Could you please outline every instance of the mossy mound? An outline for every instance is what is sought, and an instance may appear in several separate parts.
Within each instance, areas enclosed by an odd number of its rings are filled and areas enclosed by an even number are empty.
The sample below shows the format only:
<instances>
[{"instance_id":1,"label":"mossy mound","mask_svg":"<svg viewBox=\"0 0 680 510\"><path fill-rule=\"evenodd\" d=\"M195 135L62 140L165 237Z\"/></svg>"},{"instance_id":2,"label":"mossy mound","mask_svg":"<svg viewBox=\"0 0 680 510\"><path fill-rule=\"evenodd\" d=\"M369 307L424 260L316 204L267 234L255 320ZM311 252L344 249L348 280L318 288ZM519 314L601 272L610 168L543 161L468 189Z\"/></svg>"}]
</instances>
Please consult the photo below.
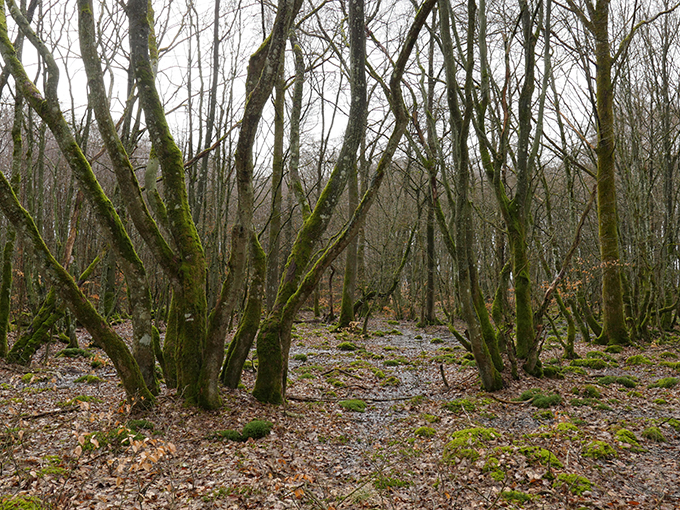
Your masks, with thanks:
<instances>
[{"instance_id":1,"label":"mossy mound","mask_svg":"<svg viewBox=\"0 0 680 510\"><path fill-rule=\"evenodd\" d=\"M480 455L476 448L483 444L483 442L492 440L501 436L495 429L491 428L476 427L457 431L452 434L452 440L444 447L443 460L446 462L452 462L456 459L466 458L474 461L478 459Z\"/></svg>"},{"instance_id":2,"label":"mossy mound","mask_svg":"<svg viewBox=\"0 0 680 510\"><path fill-rule=\"evenodd\" d=\"M667 442L667 440L659 428L652 426L644 430L641 435L645 438L654 442Z\"/></svg>"},{"instance_id":3,"label":"mossy mound","mask_svg":"<svg viewBox=\"0 0 680 510\"><path fill-rule=\"evenodd\" d=\"M628 376L610 376L599 377L596 382L601 385L619 384L619 385L630 388L634 388L637 386L637 382L632 378Z\"/></svg>"},{"instance_id":4,"label":"mossy mound","mask_svg":"<svg viewBox=\"0 0 680 510\"><path fill-rule=\"evenodd\" d=\"M538 499L540 496L527 493L521 491L513 490L506 490L501 492L501 497L508 501L515 501L520 503L524 503L533 500Z\"/></svg>"},{"instance_id":5,"label":"mossy mound","mask_svg":"<svg viewBox=\"0 0 680 510\"><path fill-rule=\"evenodd\" d=\"M57 353L55 357L61 357L78 358L76 357L90 358L94 356L93 352L80 348L65 348Z\"/></svg>"},{"instance_id":6,"label":"mossy mound","mask_svg":"<svg viewBox=\"0 0 680 510\"><path fill-rule=\"evenodd\" d=\"M619 354L623 352L623 347L619 345L610 345L612 346L607 346L604 350L606 353Z\"/></svg>"},{"instance_id":7,"label":"mossy mound","mask_svg":"<svg viewBox=\"0 0 680 510\"><path fill-rule=\"evenodd\" d=\"M552 452L544 448L535 446L526 446L519 449L520 453L524 455L530 463L538 464L549 467L562 468L563 465Z\"/></svg>"},{"instance_id":8,"label":"mossy mound","mask_svg":"<svg viewBox=\"0 0 680 510\"><path fill-rule=\"evenodd\" d=\"M32 496L20 496L4 496L0 497L0 510L41 510L51 508L51 506L46 506L38 497Z\"/></svg>"},{"instance_id":9,"label":"mossy mound","mask_svg":"<svg viewBox=\"0 0 680 510\"><path fill-rule=\"evenodd\" d=\"M534 388L532 389L526 390L515 400L524 401L531 401L532 406L542 409L546 409L562 403L562 398L559 394L553 393L545 393L540 389Z\"/></svg>"},{"instance_id":10,"label":"mossy mound","mask_svg":"<svg viewBox=\"0 0 680 510\"><path fill-rule=\"evenodd\" d=\"M591 398L597 399L601 398L601 393L595 386L591 385L585 385L581 391L581 394L586 397Z\"/></svg>"},{"instance_id":11,"label":"mossy mound","mask_svg":"<svg viewBox=\"0 0 680 510\"><path fill-rule=\"evenodd\" d=\"M385 387L389 386L394 387L398 386L402 383L401 382L397 377L393 376L389 376L381 381L380 384L381 387Z\"/></svg>"},{"instance_id":12,"label":"mossy mound","mask_svg":"<svg viewBox=\"0 0 680 510\"><path fill-rule=\"evenodd\" d=\"M74 380L74 383L79 383L96 384L104 381L100 377L93 375L84 375Z\"/></svg>"},{"instance_id":13,"label":"mossy mound","mask_svg":"<svg viewBox=\"0 0 680 510\"><path fill-rule=\"evenodd\" d=\"M436 431L433 427L422 426L415 429L414 434L419 437L428 438L432 437L436 435Z\"/></svg>"},{"instance_id":14,"label":"mossy mound","mask_svg":"<svg viewBox=\"0 0 680 510\"><path fill-rule=\"evenodd\" d=\"M337 345L337 348L342 351L354 351L358 350L359 347L354 343L353 342L345 341Z\"/></svg>"},{"instance_id":15,"label":"mossy mound","mask_svg":"<svg viewBox=\"0 0 680 510\"><path fill-rule=\"evenodd\" d=\"M627 444L634 447L638 447L640 446L636 436L633 432L624 428L620 428L622 429L617 430L615 434L615 439L620 442Z\"/></svg>"},{"instance_id":16,"label":"mossy mound","mask_svg":"<svg viewBox=\"0 0 680 510\"><path fill-rule=\"evenodd\" d=\"M660 363L661 366L665 366L672 369L676 370L680 370L680 362L662 361Z\"/></svg>"},{"instance_id":17,"label":"mossy mound","mask_svg":"<svg viewBox=\"0 0 680 510\"><path fill-rule=\"evenodd\" d=\"M591 442L585 446L582 452L582 456L592 458L596 460L606 459L611 458L616 456L616 452L612 446L607 443L603 441L596 440Z\"/></svg>"},{"instance_id":18,"label":"mossy mound","mask_svg":"<svg viewBox=\"0 0 680 510\"><path fill-rule=\"evenodd\" d=\"M348 411L355 412L365 412L366 408L366 404L363 400L357 399L351 399L347 400L342 400L337 403L344 409Z\"/></svg>"},{"instance_id":19,"label":"mossy mound","mask_svg":"<svg viewBox=\"0 0 680 510\"><path fill-rule=\"evenodd\" d=\"M630 366L641 365L646 365L653 364L651 363L653 362L643 355L634 355L626 359L625 364Z\"/></svg>"},{"instance_id":20,"label":"mossy mound","mask_svg":"<svg viewBox=\"0 0 680 510\"><path fill-rule=\"evenodd\" d=\"M558 488L561 487L566 487L572 494L579 495L591 490L593 485L592 482L585 477L575 474L562 473L558 475L553 485Z\"/></svg>"},{"instance_id":21,"label":"mossy mound","mask_svg":"<svg viewBox=\"0 0 680 510\"><path fill-rule=\"evenodd\" d=\"M462 410L469 412L474 412L477 407L475 403L466 398L462 398L458 399L455 399L447 403L443 404L443 407L448 410L454 412L459 412Z\"/></svg>"},{"instance_id":22,"label":"mossy mound","mask_svg":"<svg viewBox=\"0 0 680 510\"><path fill-rule=\"evenodd\" d=\"M570 366L578 367L582 367L589 368L595 370L600 370L605 368L609 365L605 361L599 358L586 358L584 359L575 359L570 362Z\"/></svg>"},{"instance_id":23,"label":"mossy mound","mask_svg":"<svg viewBox=\"0 0 680 510\"><path fill-rule=\"evenodd\" d=\"M669 389L675 387L678 383L678 378L674 377L665 377L667 378L662 378L653 383L649 385L649 388L660 388Z\"/></svg>"},{"instance_id":24,"label":"mossy mound","mask_svg":"<svg viewBox=\"0 0 680 510\"><path fill-rule=\"evenodd\" d=\"M213 439L223 440L224 439L237 442L244 442L251 438L255 440L267 436L270 432L273 426L272 422L260 420L253 420L244 426L241 433L235 430L230 429L213 432L210 437Z\"/></svg>"},{"instance_id":25,"label":"mossy mound","mask_svg":"<svg viewBox=\"0 0 680 510\"><path fill-rule=\"evenodd\" d=\"M307 355L303 353L298 353L293 356L293 359L297 361L306 362L308 359Z\"/></svg>"}]
</instances>

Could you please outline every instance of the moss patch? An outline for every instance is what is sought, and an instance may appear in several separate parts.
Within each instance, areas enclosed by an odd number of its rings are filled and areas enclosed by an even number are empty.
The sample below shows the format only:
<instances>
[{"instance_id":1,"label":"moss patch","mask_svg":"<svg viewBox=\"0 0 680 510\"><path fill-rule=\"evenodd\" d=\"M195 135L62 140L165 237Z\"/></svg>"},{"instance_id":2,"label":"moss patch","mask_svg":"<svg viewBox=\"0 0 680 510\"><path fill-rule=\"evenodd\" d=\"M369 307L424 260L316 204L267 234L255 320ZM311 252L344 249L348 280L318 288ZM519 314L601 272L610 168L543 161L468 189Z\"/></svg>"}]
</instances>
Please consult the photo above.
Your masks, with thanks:
<instances>
[{"instance_id":1,"label":"moss patch","mask_svg":"<svg viewBox=\"0 0 680 510\"><path fill-rule=\"evenodd\" d=\"M657 380L654 384L649 385L649 388L662 388L669 389L675 387L678 383L678 378L672 377L668 377Z\"/></svg>"},{"instance_id":2,"label":"moss patch","mask_svg":"<svg viewBox=\"0 0 680 510\"><path fill-rule=\"evenodd\" d=\"M582 456L592 458L596 460L611 458L616 456L616 453L613 447L607 443L603 441L595 440L585 446L582 452Z\"/></svg>"},{"instance_id":3,"label":"moss patch","mask_svg":"<svg viewBox=\"0 0 680 510\"><path fill-rule=\"evenodd\" d=\"M652 441L657 442L667 442L666 438L658 427L651 426L644 430L641 435L645 438Z\"/></svg>"},{"instance_id":4,"label":"moss patch","mask_svg":"<svg viewBox=\"0 0 680 510\"><path fill-rule=\"evenodd\" d=\"M558 475L553 485L556 487L565 487L573 494L580 495L587 491L591 490L593 485L592 482L585 477L575 474L562 473Z\"/></svg>"},{"instance_id":5,"label":"moss patch","mask_svg":"<svg viewBox=\"0 0 680 510\"><path fill-rule=\"evenodd\" d=\"M596 370L600 370L605 368L609 365L605 361L599 358L588 358L584 359L575 359L570 362L570 366L577 367L584 367Z\"/></svg>"},{"instance_id":6,"label":"moss patch","mask_svg":"<svg viewBox=\"0 0 680 510\"><path fill-rule=\"evenodd\" d=\"M501 436L494 428L487 428L477 427L475 428L470 428L457 431L452 434L452 440L444 447L443 460L446 462L452 462L456 459L466 458L472 460L476 460L480 455L476 448L483 444L483 442L492 440Z\"/></svg>"},{"instance_id":7,"label":"moss patch","mask_svg":"<svg viewBox=\"0 0 680 510\"><path fill-rule=\"evenodd\" d=\"M526 457L529 462L546 466L558 468L562 468L563 465L552 452L544 448L535 446L526 446L519 449L520 452Z\"/></svg>"},{"instance_id":8,"label":"moss patch","mask_svg":"<svg viewBox=\"0 0 680 510\"><path fill-rule=\"evenodd\" d=\"M643 355L635 355L626 359L625 364L630 366L641 365L646 365L653 364L651 363L653 362Z\"/></svg>"},{"instance_id":9,"label":"moss patch","mask_svg":"<svg viewBox=\"0 0 680 510\"><path fill-rule=\"evenodd\" d=\"M415 429L414 434L419 437L428 438L432 437L436 434L436 430L433 428L425 426L422 426Z\"/></svg>"},{"instance_id":10,"label":"moss patch","mask_svg":"<svg viewBox=\"0 0 680 510\"><path fill-rule=\"evenodd\" d=\"M363 400L357 399L351 399L347 400L342 400L337 403L344 409L348 411L357 412L365 412L366 408L366 404Z\"/></svg>"}]
</instances>

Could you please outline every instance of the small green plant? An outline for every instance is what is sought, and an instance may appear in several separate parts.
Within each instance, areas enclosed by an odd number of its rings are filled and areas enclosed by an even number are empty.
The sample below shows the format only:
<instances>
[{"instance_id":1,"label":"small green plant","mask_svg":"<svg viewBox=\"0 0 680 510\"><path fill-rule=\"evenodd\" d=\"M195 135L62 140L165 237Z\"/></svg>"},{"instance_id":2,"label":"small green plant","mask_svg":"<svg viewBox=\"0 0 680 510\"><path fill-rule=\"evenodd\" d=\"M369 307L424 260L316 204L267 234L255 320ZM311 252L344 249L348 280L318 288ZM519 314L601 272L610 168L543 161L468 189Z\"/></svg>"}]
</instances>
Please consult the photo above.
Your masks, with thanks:
<instances>
[{"instance_id":1,"label":"small green plant","mask_svg":"<svg viewBox=\"0 0 680 510\"><path fill-rule=\"evenodd\" d=\"M581 392L581 394L589 398L593 398L597 399L601 398L601 393L595 386L591 385L586 385Z\"/></svg>"},{"instance_id":2,"label":"small green plant","mask_svg":"<svg viewBox=\"0 0 680 510\"><path fill-rule=\"evenodd\" d=\"M667 405L668 403L666 399L662 398L657 398L653 400L653 403L659 405Z\"/></svg>"},{"instance_id":3,"label":"small green plant","mask_svg":"<svg viewBox=\"0 0 680 510\"><path fill-rule=\"evenodd\" d=\"M570 373L576 375L587 375L587 374L586 370L581 367L575 366L567 366L562 368L562 372L563 374Z\"/></svg>"},{"instance_id":4,"label":"small green plant","mask_svg":"<svg viewBox=\"0 0 680 510\"><path fill-rule=\"evenodd\" d=\"M389 367L394 367L399 365L399 362L396 360L392 359L388 359L383 362L384 366Z\"/></svg>"},{"instance_id":5,"label":"small green plant","mask_svg":"<svg viewBox=\"0 0 680 510\"><path fill-rule=\"evenodd\" d=\"M639 365L648 365L653 363L648 359L648 358L643 355L634 355L626 359L625 364L630 366Z\"/></svg>"},{"instance_id":6,"label":"small green plant","mask_svg":"<svg viewBox=\"0 0 680 510\"><path fill-rule=\"evenodd\" d=\"M388 320L386 321L388 325L398 325L400 324L398 320Z\"/></svg>"},{"instance_id":7,"label":"small green plant","mask_svg":"<svg viewBox=\"0 0 680 510\"><path fill-rule=\"evenodd\" d=\"M611 362L615 364L617 363L617 361L614 357L609 354L599 351L590 351L586 354L586 358L595 359L597 358L605 360Z\"/></svg>"},{"instance_id":8,"label":"small green plant","mask_svg":"<svg viewBox=\"0 0 680 510\"><path fill-rule=\"evenodd\" d=\"M521 491L513 490L506 490L501 492L501 497L506 500L511 501L515 501L521 503L523 503L539 498L539 496L526 493Z\"/></svg>"},{"instance_id":9,"label":"small green plant","mask_svg":"<svg viewBox=\"0 0 680 510\"><path fill-rule=\"evenodd\" d=\"M607 443L603 441L596 440L591 442L584 447L582 454L584 457L588 457L597 460L610 458L616 456L616 453L612 446Z\"/></svg>"},{"instance_id":10,"label":"small green plant","mask_svg":"<svg viewBox=\"0 0 680 510\"><path fill-rule=\"evenodd\" d=\"M637 382L632 378L628 376L613 376L605 376L597 379L598 384L607 386L615 383L628 388L634 388L637 386Z\"/></svg>"},{"instance_id":11,"label":"small green plant","mask_svg":"<svg viewBox=\"0 0 680 510\"><path fill-rule=\"evenodd\" d=\"M436 430L433 428L425 426L422 426L415 429L414 434L419 437L428 438L432 437L436 434Z\"/></svg>"},{"instance_id":12,"label":"small green plant","mask_svg":"<svg viewBox=\"0 0 680 510\"><path fill-rule=\"evenodd\" d=\"M342 400L337 403L344 409L348 411L357 412L365 412L366 408L366 404L363 400L357 399L352 399L348 400Z\"/></svg>"},{"instance_id":13,"label":"small green plant","mask_svg":"<svg viewBox=\"0 0 680 510\"><path fill-rule=\"evenodd\" d=\"M34 377L34 374L32 373L26 373L21 377L21 381L25 384L30 384L32 381Z\"/></svg>"},{"instance_id":14,"label":"small green plant","mask_svg":"<svg viewBox=\"0 0 680 510\"><path fill-rule=\"evenodd\" d=\"M574 432L578 432L579 430L577 426L572 423L566 422L560 422L555 426L555 430L559 433L569 434Z\"/></svg>"},{"instance_id":15,"label":"small green plant","mask_svg":"<svg viewBox=\"0 0 680 510\"><path fill-rule=\"evenodd\" d=\"M604 351L608 353L617 354L619 354L623 352L623 347L619 345L610 345L612 346L607 346Z\"/></svg>"},{"instance_id":16,"label":"small green plant","mask_svg":"<svg viewBox=\"0 0 680 510\"><path fill-rule=\"evenodd\" d=\"M23 496L19 495L14 497L6 496L0 497L0 510L42 510L47 508L39 498L34 496Z\"/></svg>"},{"instance_id":17,"label":"small green plant","mask_svg":"<svg viewBox=\"0 0 680 510\"><path fill-rule=\"evenodd\" d=\"M424 420L429 423L437 423L441 421L441 417L429 414L422 414L421 417Z\"/></svg>"},{"instance_id":18,"label":"small green plant","mask_svg":"<svg viewBox=\"0 0 680 510\"><path fill-rule=\"evenodd\" d=\"M653 426L647 428L643 431L641 435L645 438L652 441L657 442L667 442L666 438L658 427Z\"/></svg>"},{"instance_id":19,"label":"small green plant","mask_svg":"<svg viewBox=\"0 0 680 510\"><path fill-rule=\"evenodd\" d=\"M566 487L572 494L579 495L591 490L593 485L592 482L585 477L575 474L562 473L558 475L554 483L554 486L559 487Z\"/></svg>"},{"instance_id":20,"label":"small green plant","mask_svg":"<svg viewBox=\"0 0 680 510\"><path fill-rule=\"evenodd\" d=\"M470 412L474 412L477 407L475 403L466 398L462 398L458 399L455 399L447 403L443 404L443 407L450 411L455 412L459 412L463 410Z\"/></svg>"},{"instance_id":21,"label":"small green plant","mask_svg":"<svg viewBox=\"0 0 680 510\"><path fill-rule=\"evenodd\" d=\"M677 354L673 352L666 351L659 354L659 357L663 359L678 359L678 355Z\"/></svg>"},{"instance_id":22,"label":"small green plant","mask_svg":"<svg viewBox=\"0 0 680 510\"><path fill-rule=\"evenodd\" d=\"M547 409L542 411L537 411L537 412L533 414L533 418L539 421L548 420L554 419L555 416L554 413L550 410Z\"/></svg>"},{"instance_id":23,"label":"small green plant","mask_svg":"<svg viewBox=\"0 0 680 510\"><path fill-rule=\"evenodd\" d=\"M242 437L241 433L235 430L231 429L227 429L225 430L215 431L211 436L212 438L217 439L224 439L232 441L238 442L242 441Z\"/></svg>"},{"instance_id":24,"label":"small green plant","mask_svg":"<svg viewBox=\"0 0 680 510\"><path fill-rule=\"evenodd\" d=\"M347 386L343 381L335 377L331 376L326 379L328 383L335 387L339 388L343 388Z\"/></svg>"},{"instance_id":25,"label":"small green plant","mask_svg":"<svg viewBox=\"0 0 680 510\"><path fill-rule=\"evenodd\" d=\"M358 346L352 342L347 341L339 343L337 347L337 348L342 351L356 351L358 348Z\"/></svg>"},{"instance_id":26,"label":"small green plant","mask_svg":"<svg viewBox=\"0 0 680 510\"><path fill-rule=\"evenodd\" d=\"M678 383L678 378L674 377L668 377L657 380L654 384L649 385L649 388L660 388L669 389L675 387Z\"/></svg>"},{"instance_id":27,"label":"small green plant","mask_svg":"<svg viewBox=\"0 0 680 510\"><path fill-rule=\"evenodd\" d=\"M440 338L436 337L435 337L430 340L431 345L432 344L441 344L445 342Z\"/></svg>"},{"instance_id":28,"label":"small green plant","mask_svg":"<svg viewBox=\"0 0 680 510\"><path fill-rule=\"evenodd\" d=\"M258 420L254 420L246 424L243 428L242 435L245 441L249 438L257 439L262 438L268 435L273 427L273 423L268 421Z\"/></svg>"},{"instance_id":29,"label":"small green plant","mask_svg":"<svg viewBox=\"0 0 680 510\"><path fill-rule=\"evenodd\" d=\"M660 364L661 366L665 366L675 370L680 370L680 362L661 361Z\"/></svg>"},{"instance_id":30,"label":"small green plant","mask_svg":"<svg viewBox=\"0 0 680 510\"><path fill-rule=\"evenodd\" d=\"M298 353L293 356L293 359L297 361L306 362L308 359L307 355L303 353Z\"/></svg>"},{"instance_id":31,"label":"small green plant","mask_svg":"<svg viewBox=\"0 0 680 510\"><path fill-rule=\"evenodd\" d=\"M389 386L394 387L398 386L402 383L401 382L397 377L393 376L389 376L381 381L380 386L383 387L387 387Z\"/></svg>"},{"instance_id":32,"label":"small green plant","mask_svg":"<svg viewBox=\"0 0 680 510\"><path fill-rule=\"evenodd\" d=\"M380 475L374 482L375 489L383 490L393 488L407 487L411 485L411 482L395 477L391 477Z\"/></svg>"},{"instance_id":33,"label":"small green plant","mask_svg":"<svg viewBox=\"0 0 680 510\"><path fill-rule=\"evenodd\" d=\"M570 362L570 366L577 367L584 367L589 368L595 370L599 370L603 369L607 367L607 363L603 360L598 358L588 358L584 359L575 359Z\"/></svg>"},{"instance_id":34,"label":"small green plant","mask_svg":"<svg viewBox=\"0 0 680 510\"><path fill-rule=\"evenodd\" d=\"M634 433L626 428L622 428L617 430L615 434L615 439L620 442L627 444L634 447L640 447L639 443Z\"/></svg>"},{"instance_id":35,"label":"small green plant","mask_svg":"<svg viewBox=\"0 0 680 510\"><path fill-rule=\"evenodd\" d=\"M87 374L89 375L84 375L74 380L74 383L79 383L96 384L104 381L103 380L103 379L95 375Z\"/></svg>"},{"instance_id":36,"label":"small green plant","mask_svg":"<svg viewBox=\"0 0 680 510\"><path fill-rule=\"evenodd\" d=\"M552 452L544 448L535 446L526 446L519 449L520 452L526 457L529 462L551 467L562 468L563 465Z\"/></svg>"},{"instance_id":37,"label":"small green plant","mask_svg":"<svg viewBox=\"0 0 680 510\"><path fill-rule=\"evenodd\" d=\"M140 430L148 430L153 431L155 427L154 423L148 420L144 419L132 419L127 422L126 426L132 431L137 432Z\"/></svg>"},{"instance_id":38,"label":"small green plant","mask_svg":"<svg viewBox=\"0 0 680 510\"><path fill-rule=\"evenodd\" d=\"M475 461L480 456L479 452L474 448L481 445L485 441L489 441L498 438L499 434L494 428L487 428L478 427L459 430L452 434L452 440L444 447L443 460L446 462L453 462L456 458L460 459L465 458Z\"/></svg>"},{"instance_id":39,"label":"small green plant","mask_svg":"<svg viewBox=\"0 0 680 510\"><path fill-rule=\"evenodd\" d=\"M482 469L483 472L488 472L495 481L502 481L505 477L505 472L501 465L500 460L495 457L491 456L487 458Z\"/></svg>"}]
</instances>

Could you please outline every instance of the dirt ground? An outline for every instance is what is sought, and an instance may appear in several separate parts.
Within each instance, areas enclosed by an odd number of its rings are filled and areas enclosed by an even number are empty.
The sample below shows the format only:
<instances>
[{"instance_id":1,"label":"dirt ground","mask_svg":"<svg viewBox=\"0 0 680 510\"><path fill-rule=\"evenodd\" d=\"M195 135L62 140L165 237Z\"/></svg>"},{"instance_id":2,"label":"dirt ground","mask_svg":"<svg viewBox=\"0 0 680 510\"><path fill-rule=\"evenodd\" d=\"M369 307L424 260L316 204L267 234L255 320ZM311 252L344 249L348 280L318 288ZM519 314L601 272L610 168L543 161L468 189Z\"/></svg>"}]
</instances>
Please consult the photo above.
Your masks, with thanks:
<instances>
[{"instance_id":1,"label":"dirt ground","mask_svg":"<svg viewBox=\"0 0 680 510\"><path fill-rule=\"evenodd\" d=\"M38 352L31 367L9 366L0 360L0 508L19 508L19 500L32 500L38 508L197 508L330 509L371 508L402 509L537 508L592 509L619 508L680 509L680 414L679 399L680 339L670 335L663 344L606 353L604 347L578 344L576 349L583 359L570 366L555 339L547 339L542 359L563 378L537 379L524 375L516 382L505 372L506 388L491 395L480 390L476 367L445 327L416 328L413 323L372 319L368 337L345 331L336 333L326 324L310 321L297 324L291 357L287 406L276 407L257 403L250 394L255 379L252 364L243 372L243 389L223 392L225 407L214 413L184 407L174 391L163 388L157 408L142 416L131 416L112 365L102 350L92 348L93 357L56 357L62 346L56 343ZM229 429L240 431L253 419L272 422L271 433L262 438L234 442L219 432ZM79 335L81 347L88 347L88 334ZM118 330L129 337L129 324L122 323Z\"/></svg>"}]
</instances>

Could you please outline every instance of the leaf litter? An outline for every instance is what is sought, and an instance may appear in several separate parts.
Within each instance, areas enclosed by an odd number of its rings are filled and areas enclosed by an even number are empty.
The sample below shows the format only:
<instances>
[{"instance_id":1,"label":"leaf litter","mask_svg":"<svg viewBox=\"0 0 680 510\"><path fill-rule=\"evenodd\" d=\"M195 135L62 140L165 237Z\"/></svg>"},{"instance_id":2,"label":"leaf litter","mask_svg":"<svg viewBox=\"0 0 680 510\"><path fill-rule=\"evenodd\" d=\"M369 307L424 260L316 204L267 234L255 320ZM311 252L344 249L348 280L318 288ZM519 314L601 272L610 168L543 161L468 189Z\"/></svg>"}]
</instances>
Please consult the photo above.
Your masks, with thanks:
<instances>
[{"instance_id":1,"label":"leaf litter","mask_svg":"<svg viewBox=\"0 0 680 510\"><path fill-rule=\"evenodd\" d=\"M162 391L156 410L132 417L110 361L102 351L94 349L99 368L92 368L92 359L55 357L56 345L38 352L31 367L9 366L0 360L0 501L32 497L46 508L219 508L318 509L383 508L387 509L548 508L680 508L680 438L679 387L650 387L661 378L677 376L677 370L661 361L678 352L678 346L649 346L643 352L652 364L625 364L639 350L632 347L612 356L605 368L564 371L564 379L536 379L522 374L521 381L506 380L506 388L491 395L482 391L474 364L444 327L417 328L410 322L371 320L367 338L353 331L333 332L331 327L309 320L296 325L291 352L287 405L278 407L261 404L250 395L256 368L245 369L240 390L223 390L224 408L212 413L185 407L173 390ZM273 423L271 433L262 438L232 441L219 437L218 431L239 431L255 419ZM549 407L540 408L518 398L522 395L560 395ZM557 347L548 346L542 357L557 366L568 366ZM95 375L103 380L96 384L74 384L83 375ZM666 442L651 440L642 433L655 426ZM637 381L636 388L612 383L611 376ZM578 344L577 349L585 360L595 347ZM116 326L125 337L131 338L129 323ZM345 341L357 346L353 351L337 348ZM340 402L363 401L356 409ZM80 333L81 346L87 345L87 334ZM637 446L619 439L637 439Z\"/></svg>"}]
</instances>

